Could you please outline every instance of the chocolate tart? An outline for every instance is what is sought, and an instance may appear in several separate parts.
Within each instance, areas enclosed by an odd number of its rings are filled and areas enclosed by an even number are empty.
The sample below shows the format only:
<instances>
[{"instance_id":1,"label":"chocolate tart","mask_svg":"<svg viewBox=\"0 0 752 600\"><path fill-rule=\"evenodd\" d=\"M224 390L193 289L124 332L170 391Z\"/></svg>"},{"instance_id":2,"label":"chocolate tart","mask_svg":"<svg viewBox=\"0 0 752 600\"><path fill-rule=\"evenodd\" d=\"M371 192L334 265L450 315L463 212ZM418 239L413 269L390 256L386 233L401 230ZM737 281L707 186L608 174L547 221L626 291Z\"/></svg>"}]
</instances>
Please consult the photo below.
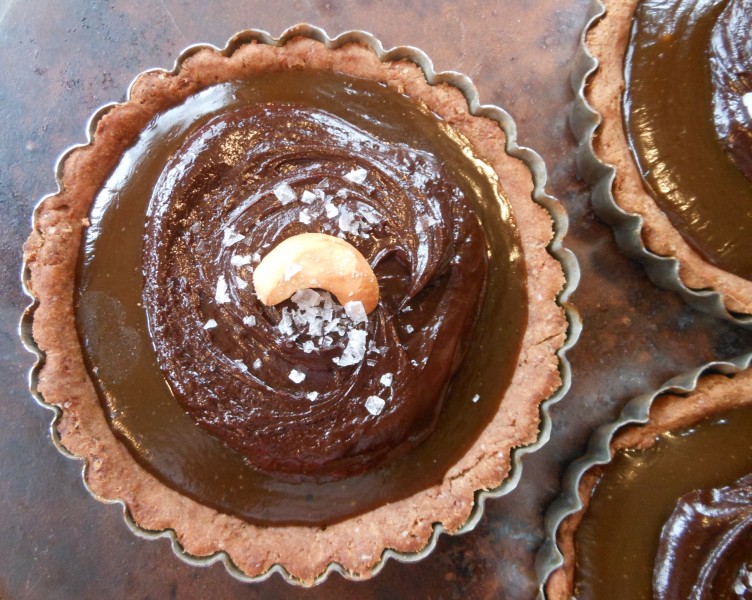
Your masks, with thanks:
<instances>
[{"instance_id":1,"label":"chocolate tart","mask_svg":"<svg viewBox=\"0 0 752 600\"><path fill-rule=\"evenodd\" d=\"M592 438L586 454L571 465L565 476L563 493L549 510L546 519L547 541L537 557L541 596L549 600L599 598L677 598L734 597L734 587L741 598L752 592L752 582L746 582L752 554L749 544L752 523L752 452L749 441L752 408L752 354L727 363L715 363L671 380L655 392L630 401L617 421L600 427Z\"/></svg>"},{"instance_id":2,"label":"chocolate tart","mask_svg":"<svg viewBox=\"0 0 752 600\"><path fill-rule=\"evenodd\" d=\"M740 2L688 4L629 1L594 2L573 75L573 84L579 97L570 122L580 142L578 161L579 172L594 186L592 201L597 214L614 228L619 248L645 265L651 278L660 286L677 292L689 303L712 314L748 326L752 321L752 271L747 242L752 221L752 179L749 164L751 115L744 109L743 95L752 85L745 73L750 50L741 32L747 30L741 21L750 17Z\"/></svg>"},{"instance_id":3,"label":"chocolate tart","mask_svg":"<svg viewBox=\"0 0 752 600\"><path fill-rule=\"evenodd\" d=\"M170 538L177 555L193 565L222 561L231 573L242 580L258 580L278 571L290 582L309 585L322 581L332 570L355 579L373 576L390 556L407 561L423 557L434 545L439 532L466 532L478 522L485 497L512 490L520 476L520 456L543 445L551 432L546 407L560 398L570 382L564 352L576 339L580 324L566 300L577 282L578 270L572 255L559 246L567 222L560 206L544 192L545 170L539 156L515 143L515 124L501 108L480 106L470 80L456 73L435 73L426 55L412 48L385 49L369 34L351 31L333 39L317 28L300 25L276 39L261 31L246 31L235 36L224 49L197 45L183 52L172 71L148 71L134 80L125 103L103 107L89 122L89 143L69 150L58 163L59 192L42 200L35 212L33 231L24 248L26 289L35 301L25 317L30 346L41 357L32 374L33 390L41 402L57 411L51 436L65 452L84 461L84 481L95 498L124 505L127 523L141 536ZM132 313L146 323L145 312L104 299L106 318L91 330L90 308L103 298L87 294L92 265L105 250L90 251L92 246L107 247L113 266L144 236L140 227L152 213L145 209L108 230L103 214L138 201L113 184L139 161L158 155L148 137L169 121L189 137L207 123L194 123L190 107L209 99L213 114L232 113L221 98L242 99L246 84L305 94L305 86L295 85L296 76L308 86L316 79L355 82L346 89L372 86L412 107L437 122L496 191L474 207L491 241L509 236L520 243L505 257L489 251L492 273L510 264L517 280L489 279L481 312L481 326L473 328L465 359L454 376L433 432L403 456L390 457L358 475L335 473L314 481L267 478L249 497L240 481L258 471L196 424L186 425L185 410L161 412L165 395L138 387L149 377L167 385L156 366L151 373L130 370L148 346L133 341ZM158 254L162 237L147 235L145 265L126 263L114 274L132 273L112 284L138 306L152 255ZM111 385L123 381L150 399L162 397L150 419L141 414L142 429L129 429L134 407L120 405ZM518 287L525 307L497 305L507 288ZM185 156L166 146L162 167ZM519 339L519 346L498 338L499 330ZM101 203L114 188L121 202ZM494 220L505 223L507 234L487 225ZM499 356L508 357L492 371L486 367ZM483 313L496 313L497 321L483 323ZM475 405L485 417L466 417ZM184 440L202 440L199 449ZM429 453L451 445L452 452ZM220 485L206 485L213 475ZM181 221L187 232L193 223ZM162 298L150 308L160 309Z\"/></svg>"}]
</instances>

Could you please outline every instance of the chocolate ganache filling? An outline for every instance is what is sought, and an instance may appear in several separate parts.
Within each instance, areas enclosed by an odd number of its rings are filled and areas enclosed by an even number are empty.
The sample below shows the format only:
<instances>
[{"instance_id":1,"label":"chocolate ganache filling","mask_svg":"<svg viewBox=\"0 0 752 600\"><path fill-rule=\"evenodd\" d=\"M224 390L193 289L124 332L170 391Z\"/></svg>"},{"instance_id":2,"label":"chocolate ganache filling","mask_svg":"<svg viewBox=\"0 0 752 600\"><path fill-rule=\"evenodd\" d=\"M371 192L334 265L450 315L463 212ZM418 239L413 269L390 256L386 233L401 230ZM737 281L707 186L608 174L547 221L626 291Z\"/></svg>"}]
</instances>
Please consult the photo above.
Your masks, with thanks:
<instances>
[{"instance_id":1,"label":"chocolate ganache filling","mask_svg":"<svg viewBox=\"0 0 752 600\"><path fill-rule=\"evenodd\" d=\"M654 574L655 600L697 600L710 599L749 600L752 596L752 473L728 487L693 491L681 498L663 529Z\"/></svg>"},{"instance_id":2,"label":"chocolate ganache filling","mask_svg":"<svg viewBox=\"0 0 752 600\"><path fill-rule=\"evenodd\" d=\"M193 133L162 174L150 203L144 250L145 279L144 299L159 363L177 399L200 425L243 454L254 467L273 473L338 477L361 471L421 441L434 426L449 379L461 359L479 309L486 273L486 241L478 220L460 188L436 157L403 144L387 143L323 110L286 104L263 103L220 114ZM249 278L256 262L284 239L306 232L324 232L347 240L361 251L379 277L380 304L369 316L353 321L326 295L308 293L279 306L265 307L256 296Z\"/></svg>"},{"instance_id":3,"label":"chocolate ganache filling","mask_svg":"<svg viewBox=\"0 0 752 600\"><path fill-rule=\"evenodd\" d=\"M377 83L328 71L278 71L210 87L157 116L123 157L93 202L77 275L76 321L87 367L112 429L140 465L180 493L218 510L257 524L328 525L436 485L467 451L494 416L514 373L527 318L526 281L519 235L494 171L476 156L468 142L418 102ZM307 231L339 236L360 250L377 274L380 296L378 307L365 318L357 310L349 312L323 290L306 290L276 306L264 307L255 296L252 277L259 261L284 240Z\"/></svg>"},{"instance_id":4,"label":"chocolate ganache filling","mask_svg":"<svg viewBox=\"0 0 752 600\"><path fill-rule=\"evenodd\" d=\"M627 136L646 187L689 244L708 261L725 270L746 279L752 279L752 254L749 250L749 241L752 237L752 35L752 0L701 0L697 2L654 0L643 0L636 8L625 68L624 112Z\"/></svg>"}]
</instances>

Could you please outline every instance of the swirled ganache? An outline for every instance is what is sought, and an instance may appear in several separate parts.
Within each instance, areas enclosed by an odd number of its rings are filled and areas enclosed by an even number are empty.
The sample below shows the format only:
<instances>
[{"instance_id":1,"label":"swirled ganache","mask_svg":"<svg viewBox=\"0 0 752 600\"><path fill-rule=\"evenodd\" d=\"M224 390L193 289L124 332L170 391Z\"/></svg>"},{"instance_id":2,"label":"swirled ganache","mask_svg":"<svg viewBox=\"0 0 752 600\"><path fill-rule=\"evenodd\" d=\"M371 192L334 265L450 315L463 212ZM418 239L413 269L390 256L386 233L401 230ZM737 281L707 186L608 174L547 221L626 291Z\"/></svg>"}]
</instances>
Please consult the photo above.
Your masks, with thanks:
<instances>
[{"instance_id":1,"label":"swirled ganache","mask_svg":"<svg viewBox=\"0 0 752 600\"><path fill-rule=\"evenodd\" d=\"M424 439L435 423L450 376L461 361L482 300L487 268L485 235L470 204L448 170L435 156L401 143L389 143L321 109L278 103L261 103L215 116L191 135L164 170L151 199L144 252L145 278L144 299L160 365L177 399L202 426L240 452L255 468L294 475L344 475L360 471ZM379 274L380 305L372 315L350 318L327 294L298 294L282 308L266 308L256 297L248 278L258 260L290 235L320 231L352 241ZM341 83L351 95L377 94L362 82L326 82L331 87ZM320 87L326 83L298 77L296 84Z\"/></svg>"}]
</instances>

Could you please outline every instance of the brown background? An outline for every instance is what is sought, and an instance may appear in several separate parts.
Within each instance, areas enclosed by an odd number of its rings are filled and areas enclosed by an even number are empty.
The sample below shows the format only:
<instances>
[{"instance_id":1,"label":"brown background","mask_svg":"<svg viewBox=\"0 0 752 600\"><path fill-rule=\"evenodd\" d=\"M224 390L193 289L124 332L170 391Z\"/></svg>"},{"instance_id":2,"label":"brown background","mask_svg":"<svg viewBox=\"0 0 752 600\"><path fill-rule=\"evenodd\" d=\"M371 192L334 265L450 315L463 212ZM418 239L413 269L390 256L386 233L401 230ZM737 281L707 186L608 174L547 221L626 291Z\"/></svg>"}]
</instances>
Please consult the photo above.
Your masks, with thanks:
<instances>
[{"instance_id":1,"label":"brown background","mask_svg":"<svg viewBox=\"0 0 752 600\"><path fill-rule=\"evenodd\" d=\"M542 539L542 514L559 490L562 467L581 453L593 426L613 418L627 399L704 362L752 351L752 333L696 313L673 294L655 289L640 266L618 255L610 231L592 215L587 188L574 177L573 140L566 123L573 97L569 83L571 61L586 17L588 0L441 0L361 0L349 2L301 0L295 2L162 0L155 2L116 0L111 2L0 0L0 249L4 266L0 273L0 349L2 353L0 405L0 598L439 598L533 598L534 590L533 560ZM292 588L276 575L263 584L241 584L227 575L223 567L191 568L175 558L166 540L151 542L134 537L124 524L119 507L99 504L83 489L78 464L59 455L48 438L49 413L33 403L26 386L26 374L33 361L18 341L17 324L26 301L20 287L21 246L28 233L32 208L39 198L55 189L53 163L66 146L83 141L86 118L101 104L122 99L132 76L149 67L170 67L182 47L203 41L221 46L234 32L251 26L276 34L296 22L311 22L334 34L356 27L379 35L385 46L414 45L428 53L437 68L463 71L476 82L482 102L505 106L519 123L520 142L542 153L550 172L549 190L565 204L572 221L567 243L579 258L584 277L574 299L586 323L579 345L570 353L575 381L567 397L553 409L554 429L551 443L526 461L520 487L507 497L488 502L485 516L475 531L456 538L442 537L434 554L417 564L406 565L391 561L375 580L351 584L335 574L314 590Z\"/></svg>"}]
</instances>

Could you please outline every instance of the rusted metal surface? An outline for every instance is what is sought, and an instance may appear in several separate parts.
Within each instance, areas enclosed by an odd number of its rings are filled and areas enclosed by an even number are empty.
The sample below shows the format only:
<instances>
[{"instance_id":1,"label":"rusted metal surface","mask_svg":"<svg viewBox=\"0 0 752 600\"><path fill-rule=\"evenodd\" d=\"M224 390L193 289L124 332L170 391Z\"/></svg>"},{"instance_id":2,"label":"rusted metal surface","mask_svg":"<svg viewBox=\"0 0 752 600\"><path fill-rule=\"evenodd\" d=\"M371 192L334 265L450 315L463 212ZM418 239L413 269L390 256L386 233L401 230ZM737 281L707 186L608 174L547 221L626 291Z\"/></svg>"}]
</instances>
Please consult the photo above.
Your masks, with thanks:
<instances>
[{"instance_id":1,"label":"rusted metal surface","mask_svg":"<svg viewBox=\"0 0 752 600\"><path fill-rule=\"evenodd\" d=\"M587 11L588 0L392 1L203 2L165 0L153 3L118 0L101 5L75 0L65 3L6 0L0 7L0 167L0 244L5 268L0 272L1 369L0 421L0 598L402 598L534 598L534 557L543 537L543 513L559 491L562 468L581 452L594 427L615 417L626 400L696 366L752 351L752 333L689 308L677 295L655 288L639 265L618 254L611 231L592 214L587 187L575 178L574 142L567 123L573 96L569 83L570 67ZM182 47L202 41L221 46L236 31L252 26L276 34L297 22L310 22L334 34L349 29L365 29L377 35L386 46L415 45L430 55L437 70L458 69L473 78L483 102L504 106L518 122L519 141L541 153L551 175L548 191L559 197L570 213L571 225L566 244L578 255L583 277L573 300L585 320L579 344L569 354L573 369L573 389L552 411L554 426L551 442L527 460L520 486L507 497L487 501L485 517L474 531L460 537L441 537L435 552L416 565L391 561L373 581L353 583L334 575L313 590L294 589L277 576L259 584L242 584L229 577L221 565L198 569L179 562L165 540L153 542L137 538L125 527L119 507L96 503L83 488L78 464L61 456L51 444L47 430L51 414L31 401L25 376L34 358L23 349L16 328L26 302L20 287L21 244L28 234L32 207L41 196L55 189L53 165L59 152L84 139L85 120L101 104L122 99L132 76L150 67L170 67Z\"/></svg>"}]
</instances>

